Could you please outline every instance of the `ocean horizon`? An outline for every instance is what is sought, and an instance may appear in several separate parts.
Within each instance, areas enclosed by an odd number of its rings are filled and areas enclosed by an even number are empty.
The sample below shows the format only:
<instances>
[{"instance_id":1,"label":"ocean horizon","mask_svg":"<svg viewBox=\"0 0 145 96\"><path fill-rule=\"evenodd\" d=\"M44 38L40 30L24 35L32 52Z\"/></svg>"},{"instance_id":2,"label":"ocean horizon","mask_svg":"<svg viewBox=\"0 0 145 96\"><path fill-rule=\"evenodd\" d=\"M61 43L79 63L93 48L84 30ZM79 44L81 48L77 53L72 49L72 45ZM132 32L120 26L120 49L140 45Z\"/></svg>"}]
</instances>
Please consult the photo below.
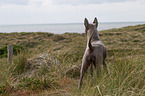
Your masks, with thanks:
<instances>
[{"instance_id":1,"label":"ocean horizon","mask_svg":"<svg viewBox=\"0 0 145 96\"><path fill-rule=\"evenodd\" d=\"M48 32L56 34L71 33L83 33L85 32L84 25L83 23L61 23L57 24L21 24L17 25L19 24L13 25L0 25L0 33L8 33L19 32L17 33L24 32ZM99 22L98 31L111 29L114 28L119 28L128 26L132 26L141 24L145 24L145 22Z\"/></svg>"}]
</instances>

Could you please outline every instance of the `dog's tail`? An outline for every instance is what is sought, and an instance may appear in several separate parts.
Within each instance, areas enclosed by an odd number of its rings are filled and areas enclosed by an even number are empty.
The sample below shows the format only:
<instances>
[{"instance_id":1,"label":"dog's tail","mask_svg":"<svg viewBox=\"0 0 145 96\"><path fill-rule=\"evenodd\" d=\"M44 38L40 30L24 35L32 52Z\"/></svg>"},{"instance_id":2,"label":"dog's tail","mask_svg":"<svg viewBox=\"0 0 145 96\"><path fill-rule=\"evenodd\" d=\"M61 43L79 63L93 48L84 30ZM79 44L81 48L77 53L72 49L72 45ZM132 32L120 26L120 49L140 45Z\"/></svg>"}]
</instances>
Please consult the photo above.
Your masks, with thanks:
<instances>
[{"instance_id":1,"label":"dog's tail","mask_svg":"<svg viewBox=\"0 0 145 96\"><path fill-rule=\"evenodd\" d=\"M89 49L92 50L93 48L92 43L91 45L91 40L93 36L93 33L92 33L88 43Z\"/></svg>"}]
</instances>

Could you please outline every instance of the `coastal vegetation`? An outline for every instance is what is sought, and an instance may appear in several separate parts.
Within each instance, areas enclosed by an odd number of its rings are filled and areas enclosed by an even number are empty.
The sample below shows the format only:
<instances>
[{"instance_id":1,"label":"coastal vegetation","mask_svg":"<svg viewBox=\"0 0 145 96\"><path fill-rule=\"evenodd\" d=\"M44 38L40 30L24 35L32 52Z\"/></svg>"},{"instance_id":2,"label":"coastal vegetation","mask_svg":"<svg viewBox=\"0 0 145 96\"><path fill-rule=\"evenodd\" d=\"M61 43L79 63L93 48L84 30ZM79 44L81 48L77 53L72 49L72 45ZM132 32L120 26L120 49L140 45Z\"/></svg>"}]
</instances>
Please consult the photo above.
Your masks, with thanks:
<instances>
[{"instance_id":1,"label":"coastal vegetation","mask_svg":"<svg viewBox=\"0 0 145 96\"><path fill-rule=\"evenodd\" d=\"M106 62L108 66L109 71L109 75L108 77L102 69L101 77L97 77L94 71L94 77L90 79L89 71L87 75L84 79L84 83L81 91L78 91L79 76L82 58L86 47L86 37L85 33L81 34L77 33L72 33L56 34L44 32L27 32L16 33L18 32L10 33L0 33L0 95L16 95L20 96L35 95L62 96L66 95L71 96L141 96L145 95L145 60L145 24L141 25L131 26L115 29L111 29L107 30L99 31L100 39L106 46L108 50L108 54ZM7 65L7 45L13 45L14 51L13 60L11 64Z\"/></svg>"}]
</instances>

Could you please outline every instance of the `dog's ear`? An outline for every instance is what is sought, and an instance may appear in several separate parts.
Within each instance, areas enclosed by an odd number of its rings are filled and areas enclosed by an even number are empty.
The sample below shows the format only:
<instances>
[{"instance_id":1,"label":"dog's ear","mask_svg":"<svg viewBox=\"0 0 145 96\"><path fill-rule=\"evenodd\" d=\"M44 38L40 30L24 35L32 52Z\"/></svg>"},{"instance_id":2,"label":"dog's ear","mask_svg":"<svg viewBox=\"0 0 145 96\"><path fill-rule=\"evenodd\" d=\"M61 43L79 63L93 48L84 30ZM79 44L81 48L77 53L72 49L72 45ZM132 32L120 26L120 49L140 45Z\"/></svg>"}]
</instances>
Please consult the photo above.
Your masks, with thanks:
<instances>
[{"instance_id":1,"label":"dog's ear","mask_svg":"<svg viewBox=\"0 0 145 96\"><path fill-rule=\"evenodd\" d=\"M93 23L96 25L96 29L98 26L98 21L96 17L95 18Z\"/></svg>"},{"instance_id":2,"label":"dog's ear","mask_svg":"<svg viewBox=\"0 0 145 96\"><path fill-rule=\"evenodd\" d=\"M85 18L84 23L85 27L87 28L89 24L88 20L86 19L88 18Z\"/></svg>"}]
</instances>

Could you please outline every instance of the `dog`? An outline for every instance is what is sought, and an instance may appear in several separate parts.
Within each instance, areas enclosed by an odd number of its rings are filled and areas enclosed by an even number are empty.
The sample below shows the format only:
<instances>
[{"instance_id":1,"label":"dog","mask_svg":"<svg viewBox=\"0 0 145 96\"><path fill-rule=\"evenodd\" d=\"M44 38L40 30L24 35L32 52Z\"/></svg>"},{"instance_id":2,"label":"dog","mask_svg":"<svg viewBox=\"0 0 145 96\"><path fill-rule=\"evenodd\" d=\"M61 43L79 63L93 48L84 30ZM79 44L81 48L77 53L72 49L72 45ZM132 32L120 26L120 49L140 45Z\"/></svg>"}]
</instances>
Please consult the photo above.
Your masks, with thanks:
<instances>
[{"instance_id":1,"label":"dog","mask_svg":"<svg viewBox=\"0 0 145 96\"><path fill-rule=\"evenodd\" d=\"M88 24L90 23L88 21L86 17L84 21L86 36L87 34L87 45L82 61L81 71L80 74L79 89L80 89L82 85L82 81L85 74L89 66L90 68L90 73L92 77L93 75L93 66L94 66L96 70L97 68L97 75L98 77L101 73L101 64L103 64L103 67L107 74L108 74L107 65L105 62L105 61L107 54L107 49L100 39L99 36L97 29L98 25L98 21L96 17L95 18L93 24Z\"/></svg>"}]
</instances>

